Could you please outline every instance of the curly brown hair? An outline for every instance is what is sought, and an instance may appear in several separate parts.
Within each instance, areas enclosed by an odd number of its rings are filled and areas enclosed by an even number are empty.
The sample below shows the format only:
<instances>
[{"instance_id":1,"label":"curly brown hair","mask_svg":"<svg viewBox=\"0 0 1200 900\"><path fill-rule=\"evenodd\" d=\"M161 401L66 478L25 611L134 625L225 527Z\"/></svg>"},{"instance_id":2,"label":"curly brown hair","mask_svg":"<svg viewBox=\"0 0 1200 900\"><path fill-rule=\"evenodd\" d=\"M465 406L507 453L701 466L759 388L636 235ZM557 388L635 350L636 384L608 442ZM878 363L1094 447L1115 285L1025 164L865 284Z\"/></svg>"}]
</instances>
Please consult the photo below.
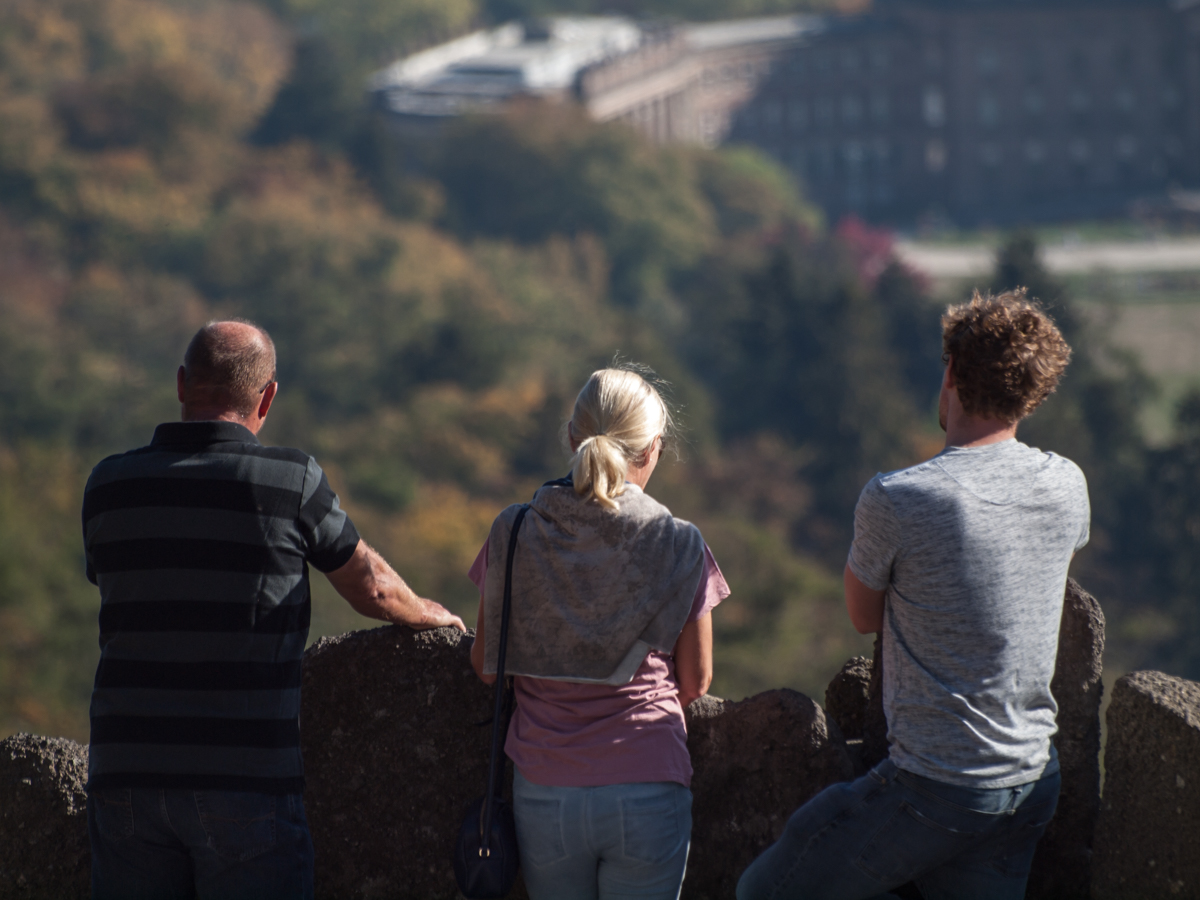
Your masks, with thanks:
<instances>
[{"instance_id":1,"label":"curly brown hair","mask_svg":"<svg viewBox=\"0 0 1200 900\"><path fill-rule=\"evenodd\" d=\"M969 302L950 307L942 317L944 361L952 364L954 381L960 403L967 414L1013 424L1031 414L1055 389L1070 359L1071 349L1048 314L1027 297L1024 287L995 295L982 296L977 290Z\"/></svg>"}]
</instances>

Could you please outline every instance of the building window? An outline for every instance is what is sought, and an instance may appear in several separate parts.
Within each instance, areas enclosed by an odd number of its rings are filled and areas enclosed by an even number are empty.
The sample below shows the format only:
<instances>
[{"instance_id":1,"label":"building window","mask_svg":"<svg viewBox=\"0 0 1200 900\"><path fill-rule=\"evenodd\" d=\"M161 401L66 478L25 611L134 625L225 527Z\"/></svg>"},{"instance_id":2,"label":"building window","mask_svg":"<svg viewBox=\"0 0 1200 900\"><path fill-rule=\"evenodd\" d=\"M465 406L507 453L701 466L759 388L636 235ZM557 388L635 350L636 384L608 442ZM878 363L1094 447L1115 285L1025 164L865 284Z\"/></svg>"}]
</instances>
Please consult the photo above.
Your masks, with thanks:
<instances>
[{"instance_id":1,"label":"building window","mask_svg":"<svg viewBox=\"0 0 1200 900\"><path fill-rule=\"evenodd\" d=\"M782 120L782 104L776 100L768 100L763 106L763 120L766 127L769 131L777 131Z\"/></svg>"},{"instance_id":2,"label":"building window","mask_svg":"<svg viewBox=\"0 0 1200 900\"><path fill-rule=\"evenodd\" d=\"M788 121L793 130L802 131L807 127L808 121L807 105L803 101L795 100L789 104L788 111Z\"/></svg>"},{"instance_id":3,"label":"building window","mask_svg":"<svg viewBox=\"0 0 1200 900\"><path fill-rule=\"evenodd\" d=\"M794 172L803 177L805 173L806 161L807 161L804 144L794 144L790 149L788 156L788 160L790 167Z\"/></svg>"},{"instance_id":4,"label":"building window","mask_svg":"<svg viewBox=\"0 0 1200 900\"><path fill-rule=\"evenodd\" d=\"M945 108L944 99L941 89L935 86L927 86L924 90L922 98L922 107L924 120L930 127L940 127L945 122Z\"/></svg>"},{"instance_id":5,"label":"building window","mask_svg":"<svg viewBox=\"0 0 1200 900\"><path fill-rule=\"evenodd\" d=\"M810 165L814 173L825 179L831 178L833 174L833 152L829 144L825 143L814 145Z\"/></svg>"},{"instance_id":6,"label":"building window","mask_svg":"<svg viewBox=\"0 0 1200 900\"><path fill-rule=\"evenodd\" d=\"M1136 159L1138 152L1138 141L1133 135L1122 135L1117 140L1114 148L1116 160L1116 176L1119 183L1125 185L1133 185L1136 180Z\"/></svg>"},{"instance_id":7,"label":"building window","mask_svg":"<svg viewBox=\"0 0 1200 900\"><path fill-rule=\"evenodd\" d=\"M1084 164L1088 162L1091 156L1091 147L1086 139L1078 138L1070 142L1068 150L1070 159L1075 163L1080 164Z\"/></svg>"},{"instance_id":8,"label":"building window","mask_svg":"<svg viewBox=\"0 0 1200 900\"><path fill-rule=\"evenodd\" d=\"M1113 67L1116 72L1121 75L1128 76L1131 72L1133 68L1133 56L1130 48L1126 45L1121 45L1114 50L1113 57Z\"/></svg>"},{"instance_id":9,"label":"building window","mask_svg":"<svg viewBox=\"0 0 1200 900\"><path fill-rule=\"evenodd\" d=\"M883 92L876 92L871 97L870 102L871 118L877 124L884 124L888 122L890 112L889 96Z\"/></svg>"},{"instance_id":10,"label":"building window","mask_svg":"<svg viewBox=\"0 0 1200 900\"><path fill-rule=\"evenodd\" d=\"M1084 87L1078 87L1070 92L1068 99L1068 105L1071 117L1077 125L1083 124L1089 117L1091 111L1092 101L1089 93Z\"/></svg>"},{"instance_id":11,"label":"building window","mask_svg":"<svg viewBox=\"0 0 1200 900\"><path fill-rule=\"evenodd\" d=\"M876 165L881 172L887 169L891 159L891 148L889 143L886 139L879 138L874 141L873 148Z\"/></svg>"},{"instance_id":12,"label":"building window","mask_svg":"<svg viewBox=\"0 0 1200 900\"><path fill-rule=\"evenodd\" d=\"M817 98L815 105L815 117L818 124L823 127L827 128L832 124L834 108L833 100L827 97Z\"/></svg>"},{"instance_id":13,"label":"building window","mask_svg":"<svg viewBox=\"0 0 1200 900\"><path fill-rule=\"evenodd\" d=\"M925 150L925 161L926 169L932 173L939 173L945 169L948 161L948 153L945 144L941 140L935 139L927 142Z\"/></svg>"},{"instance_id":14,"label":"building window","mask_svg":"<svg viewBox=\"0 0 1200 900\"><path fill-rule=\"evenodd\" d=\"M863 116L863 109L861 101L857 96L851 95L843 96L841 107L843 124L849 127L855 127L861 123Z\"/></svg>"},{"instance_id":15,"label":"building window","mask_svg":"<svg viewBox=\"0 0 1200 900\"><path fill-rule=\"evenodd\" d=\"M1088 58L1082 49L1075 49L1069 54L1068 63L1071 72L1075 75L1081 78L1086 78L1088 74L1089 64Z\"/></svg>"},{"instance_id":16,"label":"building window","mask_svg":"<svg viewBox=\"0 0 1200 900\"><path fill-rule=\"evenodd\" d=\"M861 142L851 141L843 145L842 154L846 172L847 200L851 205L860 205L866 198L866 187L864 174L866 155L866 148Z\"/></svg>"},{"instance_id":17,"label":"building window","mask_svg":"<svg viewBox=\"0 0 1200 900\"><path fill-rule=\"evenodd\" d=\"M1036 81L1041 79L1043 71L1043 60L1039 48L1035 47L1030 47L1025 52L1023 58L1023 62L1026 78L1031 81Z\"/></svg>"},{"instance_id":18,"label":"building window","mask_svg":"<svg viewBox=\"0 0 1200 900\"><path fill-rule=\"evenodd\" d=\"M1023 154L1026 165L1026 169L1024 177L1026 197L1031 200L1042 199L1047 183L1046 159L1048 155L1046 146L1039 139L1029 139L1024 143Z\"/></svg>"},{"instance_id":19,"label":"building window","mask_svg":"<svg viewBox=\"0 0 1200 900\"><path fill-rule=\"evenodd\" d=\"M978 120L981 125L988 128L996 127L1000 121L1000 106L997 97L989 92L979 95L978 102Z\"/></svg>"},{"instance_id":20,"label":"building window","mask_svg":"<svg viewBox=\"0 0 1200 900\"><path fill-rule=\"evenodd\" d=\"M991 76L996 74L1000 67L1000 58L998 53L994 47L984 47L979 52L977 58L977 64L979 73L984 76Z\"/></svg>"},{"instance_id":21,"label":"building window","mask_svg":"<svg viewBox=\"0 0 1200 900\"><path fill-rule=\"evenodd\" d=\"M884 139L878 139L873 143L875 197L876 203L886 203L892 201L891 170L892 157L890 144Z\"/></svg>"}]
</instances>

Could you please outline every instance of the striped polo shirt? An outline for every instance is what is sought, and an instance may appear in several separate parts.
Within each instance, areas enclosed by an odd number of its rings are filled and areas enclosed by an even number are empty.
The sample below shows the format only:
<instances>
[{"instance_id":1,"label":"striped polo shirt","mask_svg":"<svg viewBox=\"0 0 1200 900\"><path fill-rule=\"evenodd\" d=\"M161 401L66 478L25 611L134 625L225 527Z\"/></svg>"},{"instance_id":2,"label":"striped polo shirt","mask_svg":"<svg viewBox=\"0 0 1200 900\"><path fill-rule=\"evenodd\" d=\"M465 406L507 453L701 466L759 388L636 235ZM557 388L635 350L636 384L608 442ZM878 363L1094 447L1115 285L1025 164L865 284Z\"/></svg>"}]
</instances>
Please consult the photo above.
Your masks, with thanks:
<instances>
[{"instance_id":1,"label":"striped polo shirt","mask_svg":"<svg viewBox=\"0 0 1200 900\"><path fill-rule=\"evenodd\" d=\"M263 447L249 430L237 423L206 421L160 424L149 446L104 459L92 472L84 494L83 525L88 579L100 587L100 658L92 698L88 788L149 787L295 793L304 790L299 729L301 666L310 620L309 562L324 573L340 568L351 558L360 539L317 462L299 450Z\"/></svg>"}]
</instances>

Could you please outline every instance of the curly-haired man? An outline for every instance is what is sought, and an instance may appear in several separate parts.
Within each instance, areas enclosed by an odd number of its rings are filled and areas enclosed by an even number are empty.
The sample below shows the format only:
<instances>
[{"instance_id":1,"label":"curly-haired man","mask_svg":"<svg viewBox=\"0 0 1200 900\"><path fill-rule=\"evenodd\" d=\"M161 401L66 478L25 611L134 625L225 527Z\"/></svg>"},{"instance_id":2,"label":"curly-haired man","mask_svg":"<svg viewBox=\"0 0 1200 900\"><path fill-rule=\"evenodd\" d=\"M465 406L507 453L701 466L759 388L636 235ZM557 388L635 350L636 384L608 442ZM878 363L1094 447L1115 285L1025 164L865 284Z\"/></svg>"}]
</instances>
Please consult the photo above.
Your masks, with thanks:
<instances>
[{"instance_id":1,"label":"curly-haired man","mask_svg":"<svg viewBox=\"0 0 1200 900\"><path fill-rule=\"evenodd\" d=\"M803 897L807 900L886 897L896 887L914 880L925 898L1018 899L1023 895L1036 843L1056 810L1060 779L1053 743L1057 706L1051 693L1065 583L1071 558L1088 540L1090 511L1085 480L1075 463L1016 441L1017 424L1054 391L1071 351L1050 318L1019 290L951 307L942 319L945 372L938 405L947 445L938 456L913 467L877 476L865 486L856 509L855 536L844 575L846 600L852 622L861 633L882 632L889 757L857 781L829 787L793 814L780 840L748 867L738 886L738 899Z\"/></svg>"}]
</instances>

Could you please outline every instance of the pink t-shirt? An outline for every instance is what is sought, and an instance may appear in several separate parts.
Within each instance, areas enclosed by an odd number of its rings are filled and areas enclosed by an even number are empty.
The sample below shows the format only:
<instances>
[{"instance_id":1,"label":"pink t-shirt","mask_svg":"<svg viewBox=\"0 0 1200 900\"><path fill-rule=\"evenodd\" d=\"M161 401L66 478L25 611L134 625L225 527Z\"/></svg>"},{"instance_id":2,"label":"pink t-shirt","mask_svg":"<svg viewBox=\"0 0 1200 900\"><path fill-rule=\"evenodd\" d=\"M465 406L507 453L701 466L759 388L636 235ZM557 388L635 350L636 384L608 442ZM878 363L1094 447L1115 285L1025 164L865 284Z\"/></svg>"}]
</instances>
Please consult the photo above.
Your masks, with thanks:
<instances>
[{"instance_id":1,"label":"pink t-shirt","mask_svg":"<svg viewBox=\"0 0 1200 900\"><path fill-rule=\"evenodd\" d=\"M671 781L690 786L692 773L683 711L679 701L673 656L651 650L630 682L620 686L565 682L521 676L513 678L517 704L507 735L505 751L528 781L546 786L598 786L623 783ZM699 620L731 593L712 553L706 544L704 569L687 622ZM467 575L482 593L487 569L488 546L486 542Z\"/></svg>"}]
</instances>

